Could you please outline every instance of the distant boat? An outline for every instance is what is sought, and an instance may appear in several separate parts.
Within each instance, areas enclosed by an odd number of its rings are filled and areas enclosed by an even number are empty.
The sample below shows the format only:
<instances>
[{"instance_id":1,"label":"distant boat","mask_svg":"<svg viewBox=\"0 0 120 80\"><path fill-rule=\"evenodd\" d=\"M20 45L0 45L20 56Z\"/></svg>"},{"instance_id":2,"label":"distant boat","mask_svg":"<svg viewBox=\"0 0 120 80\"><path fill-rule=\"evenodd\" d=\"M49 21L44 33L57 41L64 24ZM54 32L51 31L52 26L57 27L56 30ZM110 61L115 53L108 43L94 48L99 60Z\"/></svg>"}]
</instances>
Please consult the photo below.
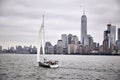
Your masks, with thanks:
<instances>
[{"instance_id":1,"label":"distant boat","mask_svg":"<svg viewBox=\"0 0 120 80\"><path fill-rule=\"evenodd\" d=\"M45 42L45 38L44 25L44 14L43 16L43 21L39 31L38 42L37 56L37 60L38 64L40 67L51 68L58 68L58 61L54 61L48 60L45 58L45 49L44 51L45 47L44 49ZM40 56L42 52L42 54L44 55ZM42 58L42 56L43 56L43 57ZM43 60L42 61L42 59L43 59Z\"/></svg>"}]
</instances>

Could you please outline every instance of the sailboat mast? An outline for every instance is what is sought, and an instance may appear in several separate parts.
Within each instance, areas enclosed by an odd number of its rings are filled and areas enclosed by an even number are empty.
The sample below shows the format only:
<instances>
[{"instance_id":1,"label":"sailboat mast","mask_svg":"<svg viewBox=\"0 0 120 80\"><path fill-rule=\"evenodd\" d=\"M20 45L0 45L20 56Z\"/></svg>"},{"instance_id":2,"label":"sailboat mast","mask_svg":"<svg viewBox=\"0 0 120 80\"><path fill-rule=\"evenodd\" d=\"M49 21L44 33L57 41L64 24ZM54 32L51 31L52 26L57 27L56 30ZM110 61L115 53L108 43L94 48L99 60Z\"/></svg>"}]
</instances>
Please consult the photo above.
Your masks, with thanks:
<instances>
[{"instance_id":1,"label":"sailboat mast","mask_svg":"<svg viewBox=\"0 0 120 80\"><path fill-rule=\"evenodd\" d=\"M38 41L37 45L38 43L37 52L37 62L41 61L40 60L40 52L41 44L42 42L40 38L41 38L41 29L42 31L41 27L40 27L38 35Z\"/></svg>"},{"instance_id":2,"label":"sailboat mast","mask_svg":"<svg viewBox=\"0 0 120 80\"><path fill-rule=\"evenodd\" d=\"M44 16L43 14L43 18L42 29L42 33L43 31L42 36L42 46L43 56L45 53L45 37L44 24Z\"/></svg>"}]
</instances>

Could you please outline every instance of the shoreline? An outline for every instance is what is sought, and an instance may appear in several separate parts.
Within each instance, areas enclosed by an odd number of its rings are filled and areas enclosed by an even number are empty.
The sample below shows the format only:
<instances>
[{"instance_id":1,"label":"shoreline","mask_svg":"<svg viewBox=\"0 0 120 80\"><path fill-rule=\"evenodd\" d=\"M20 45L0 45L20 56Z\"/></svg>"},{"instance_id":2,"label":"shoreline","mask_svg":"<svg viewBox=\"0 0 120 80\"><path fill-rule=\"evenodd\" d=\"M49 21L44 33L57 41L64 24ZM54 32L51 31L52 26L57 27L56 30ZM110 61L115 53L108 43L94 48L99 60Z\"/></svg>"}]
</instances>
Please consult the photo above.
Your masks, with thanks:
<instances>
[{"instance_id":1,"label":"shoreline","mask_svg":"<svg viewBox=\"0 0 120 80\"><path fill-rule=\"evenodd\" d=\"M72 54L44 54L47 55L89 55L87 56L93 55L106 56L120 56L120 54L116 53L113 54L109 53L110 54L106 53L101 53L103 54L99 53L98 54L90 53L89 54L87 53L88 54L84 53L81 54L79 53L74 54L76 53ZM32 54L30 53L0 53L1 54ZM36 55L36 54L35 53L35 55Z\"/></svg>"}]
</instances>

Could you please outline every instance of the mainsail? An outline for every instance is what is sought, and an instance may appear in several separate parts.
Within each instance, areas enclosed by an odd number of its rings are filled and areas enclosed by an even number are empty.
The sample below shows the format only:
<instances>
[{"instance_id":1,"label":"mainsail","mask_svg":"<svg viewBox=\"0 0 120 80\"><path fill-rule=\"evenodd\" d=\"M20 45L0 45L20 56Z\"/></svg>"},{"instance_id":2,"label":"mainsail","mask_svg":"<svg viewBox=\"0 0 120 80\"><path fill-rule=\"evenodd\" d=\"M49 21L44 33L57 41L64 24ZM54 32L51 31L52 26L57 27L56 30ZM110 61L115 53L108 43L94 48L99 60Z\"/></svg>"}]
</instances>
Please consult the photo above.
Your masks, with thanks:
<instances>
[{"instance_id":1,"label":"mainsail","mask_svg":"<svg viewBox=\"0 0 120 80\"><path fill-rule=\"evenodd\" d=\"M40 55L41 53L39 52L42 52L44 56L45 52L44 48L45 42L45 38L44 25L44 14L43 16L43 21L40 28L38 36L38 43L37 56L37 62L40 62ZM42 49L42 50L41 51L41 49Z\"/></svg>"}]
</instances>

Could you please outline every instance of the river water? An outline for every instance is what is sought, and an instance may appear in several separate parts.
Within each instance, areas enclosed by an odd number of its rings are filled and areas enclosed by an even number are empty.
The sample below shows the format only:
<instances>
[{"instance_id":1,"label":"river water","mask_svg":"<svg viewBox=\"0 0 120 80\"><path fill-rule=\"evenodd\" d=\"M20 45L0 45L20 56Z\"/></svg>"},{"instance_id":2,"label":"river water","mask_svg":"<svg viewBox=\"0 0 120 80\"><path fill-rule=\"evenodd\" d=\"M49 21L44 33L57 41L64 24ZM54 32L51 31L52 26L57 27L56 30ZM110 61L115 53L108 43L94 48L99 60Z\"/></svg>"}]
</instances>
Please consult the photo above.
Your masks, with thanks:
<instances>
[{"instance_id":1,"label":"river water","mask_svg":"<svg viewBox=\"0 0 120 80\"><path fill-rule=\"evenodd\" d=\"M120 56L99 56L89 55L91 56L85 55L47 55L46 57L49 59L58 60L59 62L59 68L55 69L46 68L38 67L38 65L36 61L36 55L34 54L0 54L0 80L120 80Z\"/></svg>"}]
</instances>

